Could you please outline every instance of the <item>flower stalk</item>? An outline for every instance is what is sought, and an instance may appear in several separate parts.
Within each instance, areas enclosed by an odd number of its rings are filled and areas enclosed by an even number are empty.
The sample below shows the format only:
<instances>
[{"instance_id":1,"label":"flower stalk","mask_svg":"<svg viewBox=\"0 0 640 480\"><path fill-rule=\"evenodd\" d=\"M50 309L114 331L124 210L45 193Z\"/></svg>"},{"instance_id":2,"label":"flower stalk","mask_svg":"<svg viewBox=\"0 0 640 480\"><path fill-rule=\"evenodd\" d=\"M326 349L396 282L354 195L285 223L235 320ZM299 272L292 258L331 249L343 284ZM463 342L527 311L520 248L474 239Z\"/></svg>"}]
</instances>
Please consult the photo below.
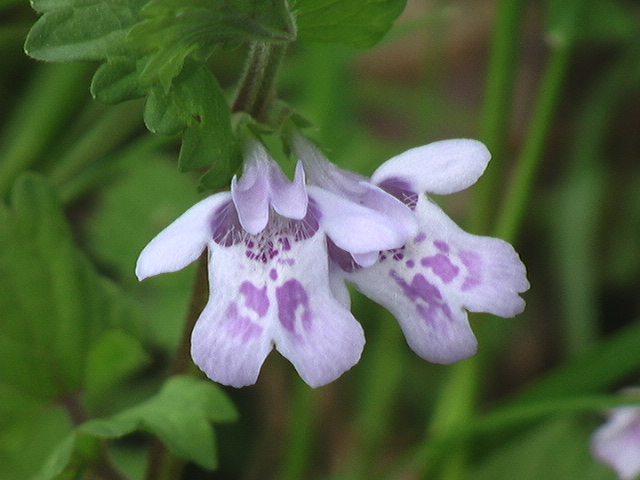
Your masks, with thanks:
<instances>
[{"instance_id":1,"label":"flower stalk","mask_svg":"<svg viewBox=\"0 0 640 480\"><path fill-rule=\"evenodd\" d=\"M278 44L259 42L254 42L250 48L249 56L236 98L231 109L233 113L242 112L248 113L259 122L267 123L271 108L276 99L275 80L277 72L286 51L287 44Z\"/></svg>"}]
</instances>

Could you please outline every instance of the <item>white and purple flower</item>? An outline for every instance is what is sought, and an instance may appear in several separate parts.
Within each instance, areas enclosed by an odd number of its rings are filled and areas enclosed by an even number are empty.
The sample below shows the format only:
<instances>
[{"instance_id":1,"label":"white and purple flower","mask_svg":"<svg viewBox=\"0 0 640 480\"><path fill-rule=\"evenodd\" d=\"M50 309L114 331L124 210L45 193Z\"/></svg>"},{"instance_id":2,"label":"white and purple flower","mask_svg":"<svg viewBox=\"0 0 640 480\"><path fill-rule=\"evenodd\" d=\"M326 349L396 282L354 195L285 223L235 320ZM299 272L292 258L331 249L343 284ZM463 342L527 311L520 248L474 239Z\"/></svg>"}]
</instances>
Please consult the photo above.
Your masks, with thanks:
<instances>
[{"instance_id":1,"label":"white and purple flower","mask_svg":"<svg viewBox=\"0 0 640 480\"><path fill-rule=\"evenodd\" d=\"M471 186L485 169L491 155L482 144L468 139L437 142L405 152L380 166L371 179L343 170L330 163L309 140L295 133L291 145L300 161L291 182L258 141L248 141L243 176L232 180L231 191L212 195L192 207L147 244L137 262L136 273L139 279L184 268L208 249L210 297L192 332L192 355L196 364L213 380L238 387L254 383L267 354L275 347L311 386L320 386L334 380L358 361L365 341L362 329L350 312L346 281L395 314L412 349L428 361L448 363L467 358L476 352L476 342L465 311L487 312L507 318L523 311L524 301L517 295L529 287L524 266L512 246L499 239L466 234L423 193L448 194Z\"/></svg>"},{"instance_id":2,"label":"white and purple flower","mask_svg":"<svg viewBox=\"0 0 640 480\"><path fill-rule=\"evenodd\" d=\"M591 446L593 454L597 459L610 466L616 471L621 480L631 480L640 477L640 407L634 406L625 406L612 409L606 422L593 434Z\"/></svg>"},{"instance_id":3,"label":"white and purple flower","mask_svg":"<svg viewBox=\"0 0 640 480\"><path fill-rule=\"evenodd\" d=\"M310 182L370 208L387 213L377 201L378 188L397 198L413 212L418 224L418 230L402 247L379 252L376 260L367 259L372 266L362 269L360 257L353 255L329 241L329 250L334 266L331 273L354 285L358 290L390 311L399 322L410 347L424 359L439 363L450 363L470 357L476 352L477 342L468 322L467 311L491 313L503 317L513 317L524 309L525 301L518 295L529 288L524 265L511 245L500 239L469 234L458 227L425 193L448 194L462 190L475 183L488 164L491 155L483 144L473 140L459 139L436 142L404 152L381 165L369 179L342 170L328 162L317 148L302 135L295 135L292 144L297 157L302 160Z\"/></svg>"},{"instance_id":4,"label":"white and purple flower","mask_svg":"<svg viewBox=\"0 0 640 480\"><path fill-rule=\"evenodd\" d=\"M376 200L377 209L356 203L338 193L306 184L302 164L297 165L293 182L289 181L280 168L258 141L249 141L244 172L240 179L233 178L230 192L217 193L196 204L153 239L140 254L135 272L140 280L157 274L179 270L196 260L208 248L210 297L192 332L192 355L195 362L210 378L218 382L238 387L255 383L264 360L273 347L292 362L302 378L311 386L319 386L334 380L358 362L364 343L363 329L343 304L347 294L341 281L331 283L326 240L351 255L360 266L367 266L376 261L379 251L403 246L408 237L415 235L416 225L412 212L394 197L373 186L364 187Z\"/></svg>"}]
</instances>

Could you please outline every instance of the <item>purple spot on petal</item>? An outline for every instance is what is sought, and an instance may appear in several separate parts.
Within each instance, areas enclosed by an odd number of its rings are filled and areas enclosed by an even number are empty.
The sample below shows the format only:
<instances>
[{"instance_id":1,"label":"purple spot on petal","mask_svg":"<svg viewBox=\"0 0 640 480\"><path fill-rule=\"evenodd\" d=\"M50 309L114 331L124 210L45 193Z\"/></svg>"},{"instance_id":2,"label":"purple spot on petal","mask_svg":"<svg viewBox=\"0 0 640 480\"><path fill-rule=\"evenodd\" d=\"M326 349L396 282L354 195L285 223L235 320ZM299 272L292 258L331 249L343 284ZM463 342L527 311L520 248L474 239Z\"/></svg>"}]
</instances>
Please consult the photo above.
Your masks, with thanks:
<instances>
[{"instance_id":1,"label":"purple spot on petal","mask_svg":"<svg viewBox=\"0 0 640 480\"><path fill-rule=\"evenodd\" d=\"M298 337L296 330L296 325L300 325L305 330L310 330L312 315L309 306L308 294L303 285L298 280L292 279L287 281L280 287L276 288L276 299L278 306L278 318L283 327L289 332Z\"/></svg>"},{"instance_id":2,"label":"purple spot on petal","mask_svg":"<svg viewBox=\"0 0 640 480\"><path fill-rule=\"evenodd\" d=\"M450 249L449 245L445 242L440 240L437 240L433 242L433 243L436 248L442 252L447 253L451 250Z\"/></svg>"},{"instance_id":3,"label":"purple spot on petal","mask_svg":"<svg viewBox=\"0 0 640 480\"><path fill-rule=\"evenodd\" d=\"M411 190L410 186L407 182L395 177L393 177L385 180L377 186L399 200L411 209L415 209L419 198L419 194Z\"/></svg>"},{"instance_id":4,"label":"purple spot on petal","mask_svg":"<svg viewBox=\"0 0 640 480\"><path fill-rule=\"evenodd\" d=\"M294 259L290 258L286 258L282 259L278 259L277 262L280 264L292 266L296 263Z\"/></svg>"},{"instance_id":5,"label":"purple spot on petal","mask_svg":"<svg viewBox=\"0 0 640 480\"><path fill-rule=\"evenodd\" d=\"M405 265L409 268L414 268L415 264L416 263L412 260L407 260Z\"/></svg>"},{"instance_id":6,"label":"purple spot on petal","mask_svg":"<svg viewBox=\"0 0 640 480\"><path fill-rule=\"evenodd\" d=\"M342 249L335 244L331 239L327 237L327 250L329 258L335 262L341 269L347 272L352 272L357 270L361 268L361 266L357 264L350 253ZM382 260L382 255L379 259Z\"/></svg>"},{"instance_id":7,"label":"purple spot on petal","mask_svg":"<svg viewBox=\"0 0 640 480\"><path fill-rule=\"evenodd\" d=\"M421 232L413 239L414 243L418 244L423 242L425 239L426 241L427 235L423 232Z\"/></svg>"},{"instance_id":8,"label":"purple spot on petal","mask_svg":"<svg viewBox=\"0 0 640 480\"><path fill-rule=\"evenodd\" d=\"M269 276L271 280L277 280L278 276L276 269L271 269L269 273Z\"/></svg>"},{"instance_id":9,"label":"purple spot on petal","mask_svg":"<svg viewBox=\"0 0 640 480\"><path fill-rule=\"evenodd\" d=\"M269 301L266 292L266 286L260 289L248 281L246 281L241 284L239 291L245 296L245 306L252 310L262 318L267 313L269 306Z\"/></svg>"},{"instance_id":10,"label":"purple spot on petal","mask_svg":"<svg viewBox=\"0 0 640 480\"><path fill-rule=\"evenodd\" d=\"M477 252L471 251L460 251L459 256L468 273L461 288L462 291L466 291L473 288L482 283L482 261L481 257Z\"/></svg>"},{"instance_id":11,"label":"purple spot on petal","mask_svg":"<svg viewBox=\"0 0 640 480\"><path fill-rule=\"evenodd\" d=\"M279 239L279 243L281 244L282 248L283 251L287 251L291 250L291 243L288 237L283 237Z\"/></svg>"},{"instance_id":12,"label":"purple spot on petal","mask_svg":"<svg viewBox=\"0 0 640 480\"><path fill-rule=\"evenodd\" d=\"M245 234L244 229L241 227L235 207L231 200L221 205L214 213L210 224L212 239L218 244L227 247L231 246L240 242Z\"/></svg>"},{"instance_id":13,"label":"purple spot on petal","mask_svg":"<svg viewBox=\"0 0 640 480\"><path fill-rule=\"evenodd\" d=\"M293 240L296 241L304 240L312 237L317 231L319 227L319 221L322 215L311 197L309 200L306 216L301 220L295 221L295 228L293 234Z\"/></svg>"},{"instance_id":14,"label":"purple spot on petal","mask_svg":"<svg viewBox=\"0 0 640 480\"><path fill-rule=\"evenodd\" d=\"M413 276L411 283L409 283L394 270L390 270L389 274L401 289L406 297L415 304L416 310L421 317L434 328L446 328L446 322L452 322L453 318L451 310L449 306L443 299L441 291L434 285L427 280L425 276L421 274L417 274Z\"/></svg>"},{"instance_id":15,"label":"purple spot on petal","mask_svg":"<svg viewBox=\"0 0 640 480\"><path fill-rule=\"evenodd\" d=\"M449 283L459 274L459 268L452 263L451 262L448 257L442 254L437 254L435 255L421 259L421 265L425 267L430 267L437 276L441 278L444 283Z\"/></svg>"},{"instance_id":16,"label":"purple spot on petal","mask_svg":"<svg viewBox=\"0 0 640 480\"><path fill-rule=\"evenodd\" d=\"M260 335L263 331L263 327L251 321L251 319L245 316L240 315L236 302L232 302L225 311L227 332L233 337L240 337L243 342L246 342Z\"/></svg>"}]
</instances>

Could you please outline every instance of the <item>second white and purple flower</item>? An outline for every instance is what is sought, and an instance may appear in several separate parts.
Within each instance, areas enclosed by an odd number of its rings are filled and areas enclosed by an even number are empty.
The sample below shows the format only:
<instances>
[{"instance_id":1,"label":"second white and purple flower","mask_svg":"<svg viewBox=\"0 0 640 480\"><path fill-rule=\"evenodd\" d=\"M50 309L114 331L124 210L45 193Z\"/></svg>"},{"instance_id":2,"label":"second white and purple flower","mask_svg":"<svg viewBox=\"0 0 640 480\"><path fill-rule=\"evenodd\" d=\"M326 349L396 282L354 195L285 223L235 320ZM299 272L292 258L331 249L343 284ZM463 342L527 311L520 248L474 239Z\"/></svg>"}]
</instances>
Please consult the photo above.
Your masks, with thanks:
<instances>
[{"instance_id":1,"label":"second white and purple flower","mask_svg":"<svg viewBox=\"0 0 640 480\"><path fill-rule=\"evenodd\" d=\"M491 155L481 143L471 140L448 140L415 148L384 163L369 179L332 165L314 144L298 133L292 137L292 149L299 161L293 181L288 179L260 142L251 139L246 148L244 173L240 179L233 178L230 192L215 193L192 207L148 244L138 259L136 273L139 279L184 268L208 249L210 297L192 333L192 355L196 364L214 381L238 387L255 383L266 356L274 348L291 361L302 378L313 387L329 383L358 362L365 341L362 329L349 310L348 282L396 315L411 348L426 360L448 363L472 356L477 344L468 322L466 310L510 317L522 312L525 303L518 294L528 289L524 265L510 245L502 240L468 234L452 222L424 193L447 194L472 186L485 169Z\"/></svg>"}]
</instances>

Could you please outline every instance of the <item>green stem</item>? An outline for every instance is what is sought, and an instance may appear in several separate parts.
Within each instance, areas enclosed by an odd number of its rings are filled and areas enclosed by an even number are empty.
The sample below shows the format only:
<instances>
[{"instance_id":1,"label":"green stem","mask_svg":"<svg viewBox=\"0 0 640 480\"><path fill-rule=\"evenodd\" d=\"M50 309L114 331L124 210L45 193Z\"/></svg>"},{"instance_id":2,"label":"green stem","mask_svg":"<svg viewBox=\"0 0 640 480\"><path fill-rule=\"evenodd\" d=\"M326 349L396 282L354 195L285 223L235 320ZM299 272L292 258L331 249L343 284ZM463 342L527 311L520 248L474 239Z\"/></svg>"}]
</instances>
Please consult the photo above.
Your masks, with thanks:
<instances>
[{"instance_id":1,"label":"green stem","mask_svg":"<svg viewBox=\"0 0 640 480\"><path fill-rule=\"evenodd\" d=\"M512 100L512 96L517 68L517 60L520 47L519 34L522 28L525 3L520 0L499 0L497 8L497 21L493 38L486 81L480 135L480 139L486 144L492 155L492 159L486 171L474 188L474 208L471 213L469 227L474 233L485 234L491 230L492 217L498 198L495 192L499 190L499 185L504 169Z\"/></svg>"},{"instance_id":2,"label":"green stem","mask_svg":"<svg viewBox=\"0 0 640 480\"><path fill-rule=\"evenodd\" d=\"M524 3L518 0L502 0L498 3L497 22L490 55L490 60L486 82L481 137L493 154L491 165L481 182L476 186L474 208L470 221L474 232L485 233L489 230L490 218L495 206L495 191L503 171L502 164L508 136L507 131L519 43L518 39L523 19ZM480 369L480 359L476 356L452 366L446 382L438 398L434 411L434 419L430 432L437 438L458 425L463 424L474 415L478 393L478 373ZM451 453L443 470L442 478L456 480L465 478L468 461L468 449L462 444ZM428 455L420 462L424 473L430 468Z\"/></svg>"},{"instance_id":3,"label":"green stem","mask_svg":"<svg viewBox=\"0 0 640 480\"><path fill-rule=\"evenodd\" d=\"M609 125L623 98L640 80L640 69L637 64L638 48L634 43L597 84L593 92L588 97L578 117L573 149L569 154L569 165L565 182L560 186L557 200L558 207L553 224L558 241L556 250L563 311L565 350L570 357L580 354L595 344L598 335L597 294L599 282L597 255L597 231L601 226L599 221L603 212L604 197L606 193L605 141L610 133Z\"/></svg>"},{"instance_id":4,"label":"green stem","mask_svg":"<svg viewBox=\"0 0 640 480\"><path fill-rule=\"evenodd\" d=\"M255 42L251 46L245 72L241 80L239 89L232 107L232 112L246 112L259 121L268 123L270 110L276 97L274 84L277 72L285 53L287 45Z\"/></svg>"},{"instance_id":5,"label":"green stem","mask_svg":"<svg viewBox=\"0 0 640 480\"><path fill-rule=\"evenodd\" d=\"M316 398L315 391L310 387L300 380L296 379L297 384L293 402L293 408L291 414L291 421L287 443L287 451L280 477L283 480L298 480L306 477L307 469L313 456L314 429L313 427L315 416L313 415Z\"/></svg>"},{"instance_id":6,"label":"green stem","mask_svg":"<svg viewBox=\"0 0 640 480\"><path fill-rule=\"evenodd\" d=\"M495 235L512 242L522 223L526 206L530 198L534 179L542 158L542 154L552 127L552 122L562 88L570 57L575 23L582 1L574 0L566 12L565 23L554 33L551 56L541 84L526 142L516 168L514 181L509 190L498 219ZM477 356L453 366L449 379L438 400L433 428L434 444L450 432L464 427L473 417L478 394L478 377L481 370L481 357ZM467 478L468 452L465 441L447 451L441 478L448 480L461 480ZM430 455L426 454L420 461L422 471L432 467ZM510 2L503 2L504 8L516 9ZM517 17L511 14L503 16L513 22ZM495 101L495 105L504 108L504 101ZM429 452L428 442L422 452ZM487 190L484 195L493 195L493 191ZM500 42L495 42L494 47L499 49ZM499 31L504 33L511 30L504 28ZM504 136L506 132L498 132Z\"/></svg>"},{"instance_id":7,"label":"green stem","mask_svg":"<svg viewBox=\"0 0 640 480\"><path fill-rule=\"evenodd\" d=\"M9 120L0 139L0 198L5 196L17 175L32 166L56 137L67 119L82 97L78 93L78 85L83 84L92 66L84 63L73 64L45 64L39 65L32 82L27 88L17 110Z\"/></svg>"},{"instance_id":8,"label":"green stem","mask_svg":"<svg viewBox=\"0 0 640 480\"><path fill-rule=\"evenodd\" d=\"M387 438L394 414L394 407L403 377L405 353L406 346L402 333L394 319L385 311L378 308L375 317L371 318L377 325L377 329L373 331L362 363L366 368L359 390L361 396L355 425L358 437L355 448L355 478L370 479L378 477L382 465L374 460ZM356 318L365 318L364 311Z\"/></svg>"},{"instance_id":9,"label":"green stem","mask_svg":"<svg viewBox=\"0 0 640 480\"><path fill-rule=\"evenodd\" d=\"M569 23L563 32L558 32L549 38L552 50L550 58L539 89L539 95L533 112L532 119L521 155L517 162L512 182L504 200L502 209L498 218L495 235L508 241L513 242L523 222L525 210L530 200L534 185L534 181L540 165L550 132L553 126L553 118L556 112L569 64L573 43L573 23ZM583 2L574 0L570 12L570 18L575 20Z\"/></svg>"},{"instance_id":10,"label":"green stem","mask_svg":"<svg viewBox=\"0 0 640 480\"><path fill-rule=\"evenodd\" d=\"M601 411L623 405L636 405L640 402L637 396L609 395L593 395L591 396L565 398L554 400L544 400L540 402L503 408L496 412L481 418L471 418L465 425L457 424L455 429L450 429L446 435L437 438L434 442L415 453L415 457L421 460L427 457L429 464L437 467L449 456L452 449L457 449L460 444L485 435L495 435L502 432L521 427L554 415ZM412 463L410 459L408 463Z\"/></svg>"}]
</instances>

